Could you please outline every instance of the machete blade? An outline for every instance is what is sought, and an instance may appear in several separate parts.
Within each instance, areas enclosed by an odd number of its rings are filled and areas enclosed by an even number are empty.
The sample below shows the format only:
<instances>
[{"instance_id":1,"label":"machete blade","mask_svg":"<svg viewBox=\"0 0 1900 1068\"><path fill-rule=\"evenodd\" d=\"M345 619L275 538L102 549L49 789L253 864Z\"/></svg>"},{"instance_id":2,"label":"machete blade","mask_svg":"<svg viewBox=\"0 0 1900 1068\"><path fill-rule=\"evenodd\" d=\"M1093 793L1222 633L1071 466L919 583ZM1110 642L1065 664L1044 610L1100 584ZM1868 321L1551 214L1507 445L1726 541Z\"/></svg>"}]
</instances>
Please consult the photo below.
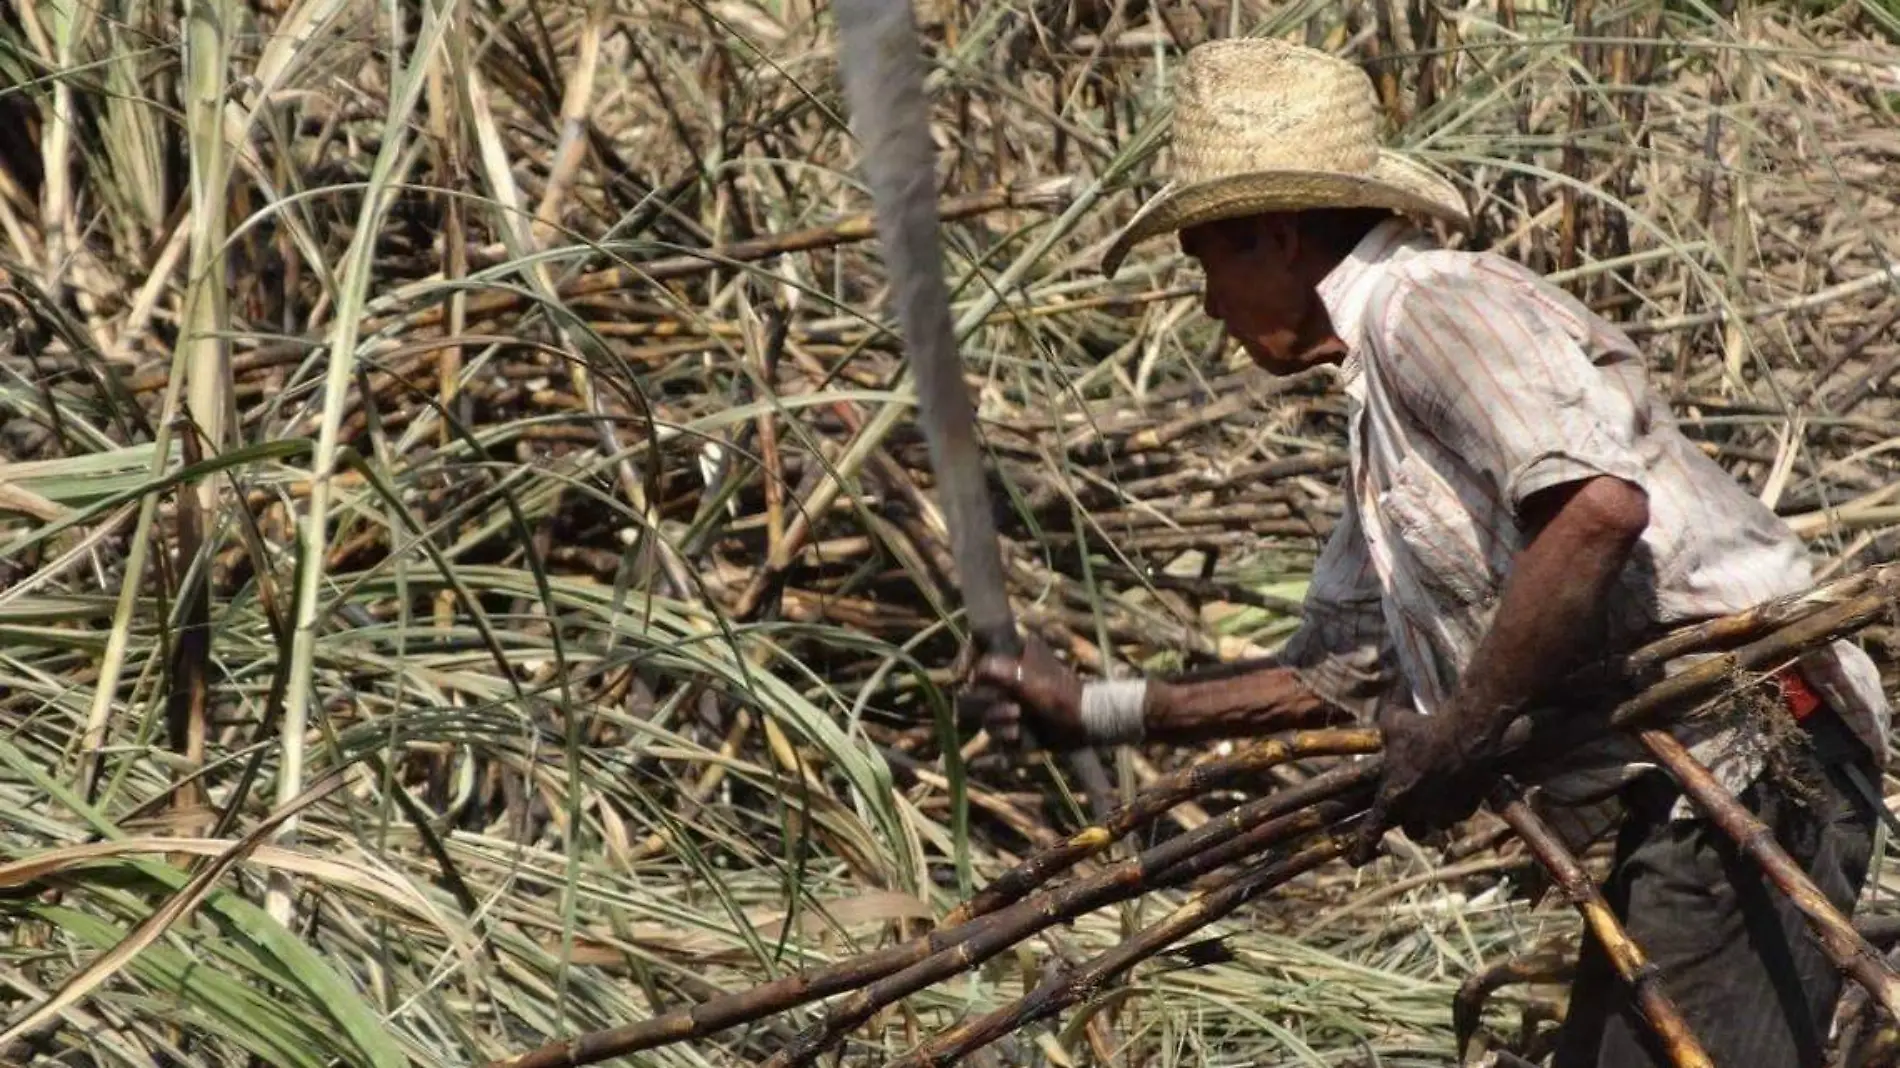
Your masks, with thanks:
<instances>
[{"instance_id":1,"label":"machete blade","mask_svg":"<svg viewBox=\"0 0 1900 1068\"><path fill-rule=\"evenodd\" d=\"M1022 648L1007 595L1004 568L977 441L975 417L964 382L941 259L935 159L924 80L924 61L910 0L834 0L842 79L854 133L862 148L864 173L874 200L878 236L890 282L891 300L918 393L919 417L938 484L938 497L950 534L956 576L977 653L1019 654ZM1071 753L1071 764L1097 817L1109 810L1113 792L1103 765L1092 749Z\"/></svg>"},{"instance_id":2,"label":"machete blade","mask_svg":"<svg viewBox=\"0 0 1900 1068\"><path fill-rule=\"evenodd\" d=\"M941 260L935 158L924 86L924 64L909 0L837 0L833 8L839 29L841 70L852 126L863 152L863 168L874 200L878 235L890 282L892 302L919 397L919 420L926 438L970 627L980 652L1017 653L1020 649L976 436L975 416L965 387Z\"/></svg>"}]
</instances>

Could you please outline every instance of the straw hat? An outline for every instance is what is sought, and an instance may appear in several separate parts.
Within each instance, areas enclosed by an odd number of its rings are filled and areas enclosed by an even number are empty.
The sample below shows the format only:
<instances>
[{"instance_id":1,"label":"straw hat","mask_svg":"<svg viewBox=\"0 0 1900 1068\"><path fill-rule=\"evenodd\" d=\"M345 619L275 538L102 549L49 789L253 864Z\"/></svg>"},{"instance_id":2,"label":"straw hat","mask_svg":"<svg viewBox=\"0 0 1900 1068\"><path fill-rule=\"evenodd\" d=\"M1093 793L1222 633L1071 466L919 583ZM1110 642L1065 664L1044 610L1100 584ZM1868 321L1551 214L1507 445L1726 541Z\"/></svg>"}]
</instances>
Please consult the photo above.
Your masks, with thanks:
<instances>
[{"instance_id":1,"label":"straw hat","mask_svg":"<svg viewBox=\"0 0 1900 1068\"><path fill-rule=\"evenodd\" d=\"M1171 150L1174 173L1166 186L1137 213L1104 256L1103 273L1113 275L1132 246L1148 238L1214 220L1270 212L1325 208L1370 207L1443 218L1465 227L1470 221L1462 196L1454 186L1419 163L1379 146L1378 104L1370 78L1357 65L1320 51L1268 39L1226 39L1197 46L1188 53L1176 88Z\"/></svg>"}]
</instances>

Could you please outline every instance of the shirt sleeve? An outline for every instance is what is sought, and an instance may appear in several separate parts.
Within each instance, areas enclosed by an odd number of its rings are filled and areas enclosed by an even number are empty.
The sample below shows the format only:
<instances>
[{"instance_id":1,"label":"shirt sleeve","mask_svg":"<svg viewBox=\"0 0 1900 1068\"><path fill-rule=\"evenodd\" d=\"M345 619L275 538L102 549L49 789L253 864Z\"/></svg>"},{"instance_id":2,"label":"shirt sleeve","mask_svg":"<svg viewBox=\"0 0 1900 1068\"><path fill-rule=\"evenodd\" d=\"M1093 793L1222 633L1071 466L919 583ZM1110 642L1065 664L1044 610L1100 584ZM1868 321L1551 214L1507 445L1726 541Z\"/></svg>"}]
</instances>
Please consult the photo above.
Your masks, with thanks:
<instances>
[{"instance_id":1,"label":"shirt sleeve","mask_svg":"<svg viewBox=\"0 0 1900 1068\"><path fill-rule=\"evenodd\" d=\"M1645 414L1627 388L1595 366L1573 327L1575 315L1559 303L1540 300L1533 287L1540 281L1465 257L1443 265L1429 264L1390 277L1373 296L1375 366L1394 402L1407 408L1409 417L1489 479L1516 516L1528 498L1545 489L1598 476L1613 476L1647 491L1646 468L1637 451Z\"/></svg>"},{"instance_id":2,"label":"shirt sleeve","mask_svg":"<svg viewBox=\"0 0 1900 1068\"><path fill-rule=\"evenodd\" d=\"M1340 520L1318 558L1302 608L1301 624L1282 647L1278 660L1295 670L1304 683L1327 702L1347 710L1363 723L1373 723L1381 700L1399 681L1395 654L1388 640L1380 590L1359 525L1356 509L1349 499Z\"/></svg>"}]
</instances>

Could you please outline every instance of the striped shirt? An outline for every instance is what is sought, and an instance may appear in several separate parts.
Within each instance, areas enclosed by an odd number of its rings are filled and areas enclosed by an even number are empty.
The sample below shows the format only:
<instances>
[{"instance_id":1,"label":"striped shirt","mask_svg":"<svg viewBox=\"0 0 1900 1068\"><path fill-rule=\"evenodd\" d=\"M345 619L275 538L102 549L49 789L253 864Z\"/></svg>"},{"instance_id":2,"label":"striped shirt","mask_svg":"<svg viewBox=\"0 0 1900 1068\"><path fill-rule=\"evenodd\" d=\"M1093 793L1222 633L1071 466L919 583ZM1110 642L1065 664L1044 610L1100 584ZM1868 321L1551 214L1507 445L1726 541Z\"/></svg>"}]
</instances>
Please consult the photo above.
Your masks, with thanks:
<instances>
[{"instance_id":1,"label":"striped shirt","mask_svg":"<svg viewBox=\"0 0 1900 1068\"><path fill-rule=\"evenodd\" d=\"M1370 719L1380 700L1407 699L1426 715L1445 709L1493 615L1522 537L1515 519L1526 499L1544 489L1604 474L1644 489L1651 521L1609 597L1604 649L1628 649L1671 627L1732 613L1813 585L1806 548L1785 524L1685 437L1646 380L1641 354L1621 331L1528 269L1497 255L1438 249L1417 229L1396 218L1375 228L1319 286L1319 295L1349 353L1341 367L1349 409L1349 467L1344 514L1318 560L1300 626L1281 653L1318 692ZM1810 682L1885 764L1889 711L1874 664L1860 648L1843 640L1803 657L1800 666ZM1542 784L1553 799L1583 801L1606 792L1648 766L1632 740L1619 737L1572 756ZM1686 746L1737 792L1761 773L1761 747L1714 717L1675 728Z\"/></svg>"}]
</instances>

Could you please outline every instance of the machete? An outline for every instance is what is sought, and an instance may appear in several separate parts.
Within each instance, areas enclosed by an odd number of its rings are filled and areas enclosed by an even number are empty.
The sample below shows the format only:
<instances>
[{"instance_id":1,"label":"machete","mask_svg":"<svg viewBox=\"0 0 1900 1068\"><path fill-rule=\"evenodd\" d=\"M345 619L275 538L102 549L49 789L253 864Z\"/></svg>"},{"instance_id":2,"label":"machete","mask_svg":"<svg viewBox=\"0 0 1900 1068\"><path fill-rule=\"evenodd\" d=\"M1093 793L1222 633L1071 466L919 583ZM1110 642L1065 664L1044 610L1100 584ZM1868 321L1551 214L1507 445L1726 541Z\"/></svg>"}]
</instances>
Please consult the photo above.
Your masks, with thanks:
<instances>
[{"instance_id":1,"label":"machete","mask_svg":"<svg viewBox=\"0 0 1900 1068\"><path fill-rule=\"evenodd\" d=\"M952 556L976 653L1016 655L1023 650L1006 590L1005 574L976 435L975 417L964 382L941 257L934 146L924 85L924 66L911 0L836 0L833 5L845 99L875 207L876 230L888 274L890 297L917 390L919 414L951 543ZM1109 804L1107 776L1093 750L1075 750L1072 764L1094 808L1102 811Z\"/></svg>"}]
</instances>

